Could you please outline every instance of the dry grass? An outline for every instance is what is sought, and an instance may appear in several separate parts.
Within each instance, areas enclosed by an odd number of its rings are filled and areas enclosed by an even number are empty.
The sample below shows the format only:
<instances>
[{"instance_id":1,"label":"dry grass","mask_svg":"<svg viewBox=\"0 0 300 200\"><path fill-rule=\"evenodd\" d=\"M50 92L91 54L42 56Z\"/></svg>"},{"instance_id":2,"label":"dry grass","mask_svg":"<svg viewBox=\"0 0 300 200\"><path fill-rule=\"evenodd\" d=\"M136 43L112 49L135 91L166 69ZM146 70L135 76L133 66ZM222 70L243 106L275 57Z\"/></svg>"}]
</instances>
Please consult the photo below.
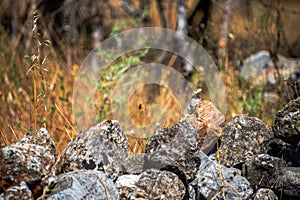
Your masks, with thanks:
<instances>
[{"instance_id":1,"label":"dry grass","mask_svg":"<svg viewBox=\"0 0 300 200\"><path fill-rule=\"evenodd\" d=\"M0 118L0 140L3 146L15 142L23 137L24 134L35 127L34 117L36 120L36 128L43 127L47 128L55 142L59 153L64 149L68 142L72 140L78 133L74 125L74 119L72 111L72 89L78 65L74 65L72 69L67 68L65 61L55 55L53 47L49 49L43 49L44 53L47 53L47 58L42 66L48 71L38 72L36 77L35 84L33 82L33 76L28 72L32 67L32 61L26 62L24 55L25 52L20 53L18 49L14 49L9 41L9 37L2 34L1 39L5 44L0 52L0 57L3 62L0 71L0 78L1 82L0 87L1 94L0 102L2 110ZM147 95L143 92L146 88L139 88L129 103L129 108L131 112L131 116L135 124L145 127L144 131L151 132L154 130L155 126L149 126L150 118L151 104L147 102ZM165 123L160 126L168 126L180 120L180 107L173 94L164 88L160 88L162 94L156 98L154 104L159 104L164 107L167 113ZM129 135L129 140L131 141L130 150L135 153L143 152L145 147L146 139L133 138ZM112 115L106 114L102 119L112 119ZM143 105L143 110L139 109L139 105ZM100 97L98 102L102 102Z\"/></svg>"},{"instance_id":2,"label":"dry grass","mask_svg":"<svg viewBox=\"0 0 300 200\"><path fill-rule=\"evenodd\" d=\"M0 124L0 142L4 145L15 142L30 130L41 127L47 128L56 144L58 152L61 152L65 147L78 133L74 124L74 117L72 111L72 96L74 79L77 71L80 65L87 54L82 48L77 49L78 59L77 63L69 65L68 59L64 59L60 54L57 49L64 50L68 47L63 45L63 41L56 41L59 48L51 46L49 47L42 46L36 41L45 41L45 38L39 38L37 33L33 34L36 40L35 44L28 49L23 49L21 43L19 46L12 42L10 37L0 26L0 44L1 42L0 55L1 64L0 73L0 103L1 107ZM160 122L160 127L167 127L179 121L181 114L180 105L173 94L165 88L160 87L160 95L155 98L152 102L148 102L147 86L136 90L128 104L132 121L136 125L141 127L140 132L150 134L156 129L155 122ZM226 59L224 63L220 68L221 74L226 88L227 100L227 108L226 119L231 119L234 115L242 113L253 115L262 118L270 125L274 116L266 116L266 111L267 107L264 103L262 97L263 90L254 91L251 86L245 87L241 81L239 73L235 68L233 62ZM109 112L111 103L103 98L103 91L97 91L96 94L97 99L95 109L102 112L98 120L111 119L114 117ZM128 136L131 142L130 147L130 151L134 153L144 152L146 139L135 138L129 135ZM196 74L189 80L194 88L205 87L201 77ZM165 110L166 116L165 120L160 119L161 113L156 115L157 110L155 105L158 105ZM176 65L176 59L173 55L167 63L171 65ZM45 23L42 21L38 30L44 32ZM109 88L113 88L115 81L106 85ZM209 100L209 93L204 94L204 98ZM24 55L30 55L28 60L24 59ZM33 71L33 75L28 73ZM47 60L44 59L47 54Z\"/></svg>"},{"instance_id":3,"label":"dry grass","mask_svg":"<svg viewBox=\"0 0 300 200\"><path fill-rule=\"evenodd\" d=\"M46 51L48 56L43 66L49 71L43 73L43 78L37 85L37 89L43 95L38 95L37 102L37 127L43 127L47 128L56 144L58 152L62 151L70 140L77 135L79 130L74 129L74 119L72 111L72 89L76 72L80 63L73 65L71 69L67 67L65 61L55 55L53 47L49 47L52 49ZM33 86L32 76L27 76L26 73L32 64L25 62L18 49L13 49L7 41L0 52L0 58L3 62L0 71L0 77L1 83L0 87L1 95L0 102L1 106L0 127L2 143L6 145L14 142L19 139L28 131L34 129L33 121L34 115L34 107L32 90ZM164 127L169 126L179 121L181 112L179 103L171 92L165 88L161 87L159 97L158 95L152 103L147 101L146 86L136 90L129 103L129 108L133 123L141 127L141 132L152 133L156 127L153 122L161 121L161 119L151 119L155 114L155 108L153 111L153 106L158 104L165 109L166 115L166 120L159 126ZM226 87L228 111L226 118L228 119L236 114L245 112L242 106L243 101L245 101L247 92L241 92L237 77L238 73L229 67L228 62L221 72ZM129 135L131 152L138 153L143 152L145 148L146 139L142 139L134 138ZM109 102L105 102L107 105L103 108L103 94L101 90L97 92L98 99L96 109L110 109ZM191 80L195 88L202 86L201 77L197 77ZM101 119L111 119L114 117L110 114L106 112ZM3 33L0 40L4 41Z\"/></svg>"}]
</instances>

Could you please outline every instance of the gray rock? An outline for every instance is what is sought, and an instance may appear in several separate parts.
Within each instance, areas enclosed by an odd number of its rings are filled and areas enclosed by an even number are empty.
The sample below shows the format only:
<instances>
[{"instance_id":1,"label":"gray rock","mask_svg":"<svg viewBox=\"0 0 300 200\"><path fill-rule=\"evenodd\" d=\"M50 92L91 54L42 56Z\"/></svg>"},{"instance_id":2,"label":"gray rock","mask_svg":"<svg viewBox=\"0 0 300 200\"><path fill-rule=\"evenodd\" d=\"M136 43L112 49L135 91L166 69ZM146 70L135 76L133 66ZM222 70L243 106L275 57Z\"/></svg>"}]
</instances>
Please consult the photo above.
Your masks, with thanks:
<instances>
[{"instance_id":1,"label":"gray rock","mask_svg":"<svg viewBox=\"0 0 300 200\"><path fill-rule=\"evenodd\" d=\"M3 193L0 196L0 200L20 200L18 199L27 200L33 200L32 192L30 190L24 181L23 180L20 184L9 188Z\"/></svg>"},{"instance_id":2,"label":"gray rock","mask_svg":"<svg viewBox=\"0 0 300 200\"><path fill-rule=\"evenodd\" d=\"M140 154L138 155L130 156L124 159L122 163L121 162L122 167L122 171L127 174L139 174L143 172L145 160L145 154Z\"/></svg>"},{"instance_id":3,"label":"gray rock","mask_svg":"<svg viewBox=\"0 0 300 200\"><path fill-rule=\"evenodd\" d=\"M300 97L300 69L298 68L299 69L292 73L291 73L288 80L288 84L291 90L292 96L292 98L296 99L296 98Z\"/></svg>"},{"instance_id":4,"label":"gray rock","mask_svg":"<svg viewBox=\"0 0 300 200\"><path fill-rule=\"evenodd\" d=\"M278 198L275 194L271 189L264 188L260 188L260 189L256 191L256 192L252 197L251 199L254 200L278 200Z\"/></svg>"},{"instance_id":5,"label":"gray rock","mask_svg":"<svg viewBox=\"0 0 300 200\"><path fill-rule=\"evenodd\" d=\"M267 142L266 147L267 145L267 153L270 155L277 157L282 158L286 161L287 165L287 166L294 167L300 167L300 149L289 144L277 138L274 138Z\"/></svg>"},{"instance_id":6,"label":"gray rock","mask_svg":"<svg viewBox=\"0 0 300 200\"><path fill-rule=\"evenodd\" d=\"M288 80L290 76L295 77L293 74L296 75L299 70L300 66L300 59L289 58L279 54L275 55L277 56L276 67L273 62L271 57L270 52L264 50L250 56L244 60L243 65L241 68L241 74L245 81L250 84L259 87L263 87L264 110L268 111L269 116L273 116L276 115L279 106L281 106L280 99L286 100L291 97L297 93L299 98L300 92L299 88L296 84L300 85L300 79L297 81L290 81L284 82L291 86L290 91L286 90L283 90L281 95L278 95L278 90L279 80ZM285 89L289 88L287 86Z\"/></svg>"},{"instance_id":7,"label":"gray rock","mask_svg":"<svg viewBox=\"0 0 300 200\"><path fill-rule=\"evenodd\" d=\"M296 147L300 146L300 96L298 99L292 100L278 112L275 119L273 123L272 129L274 133L275 137L279 138L288 143Z\"/></svg>"},{"instance_id":8,"label":"gray rock","mask_svg":"<svg viewBox=\"0 0 300 200\"><path fill-rule=\"evenodd\" d=\"M52 154L56 156L56 151L55 144L47 130L44 128L42 128L37 131L36 130L26 133L23 137L19 142L20 143L36 144L42 146L47 150L51 152L51 154Z\"/></svg>"},{"instance_id":9,"label":"gray rock","mask_svg":"<svg viewBox=\"0 0 300 200\"><path fill-rule=\"evenodd\" d=\"M250 56L244 60L244 64L241 68L241 73L244 79L248 81L254 80L254 84L256 84L268 82L272 84L276 84L275 71L276 70L270 54L268 51L264 50ZM300 64L300 59L295 59L286 57L282 55L278 54L278 61L276 64L278 68L281 75L285 79L287 79L290 73L294 72L295 70L299 68Z\"/></svg>"},{"instance_id":10,"label":"gray rock","mask_svg":"<svg viewBox=\"0 0 300 200\"><path fill-rule=\"evenodd\" d=\"M202 89L200 88L194 91L193 92L190 102L188 106L188 114L191 114L195 112L197 106L197 104L198 106L201 101L200 92L201 94Z\"/></svg>"},{"instance_id":11,"label":"gray rock","mask_svg":"<svg viewBox=\"0 0 300 200\"><path fill-rule=\"evenodd\" d=\"M249 80L251 77L255 77L262 74L265 71L271 68L273 64L270 54L268 51L263 50L246 58L243 63L244 63L242 67L241 68L241 73L243 77L245 80Z\"/></svg>"},{"instance_id":12,"label":"gray rock","mask_svg":"<svg viewBox=\"0 0 300 200\"><path fill-rule=\"evenodd\" d=\"M261 120L257 118L253 117L249 117L245 115L237 115L230 121L224 124L223 128L223 134L220 139L221 139L221 144L219 149L221 156L221 163L228 167L242 164L246 161L252 159L254 155L261 153L266 153L265 143L273 137L272 133L267 127L265 123Z\"/></svg>"},{"instance_id":13,"label":"gray rock","mask_svg":"<svg viewBox=\"0 0 300 200\"><path fill-rule=\"evenodd\" d=\"M104 172L97 171L91 170L82 170L80 171L76 171L58 175L57 177L51 177L51 180L48 180L48 185L49 186L45 187L43 195L40 199L47 199L51 200L66 199L78 200L85 199L95 199L102 200L110 199L115 200L119 199L118 191L115 185L112 180L107 177Z\"/></svg>"},{"instance_id":14,"label":"gray rock","mask_svg":"<svg viewBox=\"0 0 300 200\"><path fill-rule=\"evenodd\" d=\"M291 198L295 199L300 197L300 168L292 167L288 167L286 168L282 168L279 173L277 173L276 177L271 180L270 179L270 183L274 185L274 190L279 192L277 193L281 194L283 190L286 199Z\"/></svg>"},{"instance_id":15,"label":"gray rock","mask_svg":"<svg viewBox=\"0 0 300 200\"><path fill-rule=\"evenodd\" d=\"M1 160L0 165L0 172L2 180L0 184L0 190L14 184L24 181L32 188L39 185L43 177L47 177L50 173L51 169L54 165L55 161L55 156L49 151L42 146L35 144L20 143L16 143L2 149L0 153Z\"/></svg>"},{"instance_id":16,"label":"gray rock","mask_svg":"<svg viewBox=\"0 0 300 200\"><path fill-rule=\"evenodd\" d=\"M253 191L249 183L246 178L242 177L240 170L233 168L227 168L223 165L219 165L216 161L209 158L202 152L200 152L201 165L200 166L196 176L196 179L192 181L189 185L189 191L192 199L199 199L201 196L207 199L213 199L211 198L220 199L224 199L223 196L224 195L226 199L231 199L229 200L238 199L248 199L252 195Z\"/></svg>"},{"instance_id":17,"label":"gray rock","mask_svg":"<svg viewBox=\"0 0 300 200\"><path fill-rule=\"evenodd\" d=\"M118 187L121 199L176 199L181 200L185 195L185 189L184 185L181 181L176 174L168 171L162 171L155 169L149 169L139 175L123 175L118 178L116 182L117 187Z\"/></svg>"},{"instance_id":18,"label":"gray rock","mask_svg":"<svg viewBox=\"0 0 300 200\"><path fill-rule=\"evenodd\" d=\"M197 132L195 128L190 121L186 120L177 123L170 127L161 129L154 132L152 136L148 141L146 145L146 153L152 153L167 146L167 144L174 143L179 143L176 141L182 142L183 138L190 136L193 138L197 137ZM196 141L191 141L193 140L189 141L188 145L195 148L199 146L198 142ZM181 144L184 145L184 143Z\"/></svg>"},{"instance_id":19,"label":"gray rock","mask_svg":"<svg viewBox=\"0 0 300 200\"><path fill-rule=\"evenodd\" d=\"M155 132L146 145L146 149L147 157L146 161L144 165L144 169L148 169L153 168L160 169L166 167L170 165L177 167L181 171L185 173L188 179L192 179L195 175L197 167L200 163L199 159L197 160L193 154L200 148L201 144L199 136L195 128L189 120L183 120L169 128L164 128Z\"/></svg>"},{"instance_id":20,"label":"gray rock","mask_svg":"<svg viewBox=\"0 0 300 200\"><path fill-rule=\"evenodd\" d=\"M268 188L272 187L271 186L269 182L281 168L286 166L286 165L285 161L277 157L273 157L267 154L258 154L260 155L255 155L253 159L246 162L243 166L242 170L242 174L251 184L252 188L257 189L263 187Z\"/></svg>"},{"instance_id":21,"label":"gray rock","mask_svg":"<svg viewBox=\"0 0 300 200\"><path fill-rule=\"evenodd\" d=\"M123 130L118 121L114 120L107 120L90 128L89 130L82 132L72 141L68 145L60 157L56 166L56 174L64 173L66 172L84 169L96 169L100 171L105 171L111 179L116 179L121 172L118 163L128 156L128 149L129 143L127 138Z\"/></svg>"}]
</instances>

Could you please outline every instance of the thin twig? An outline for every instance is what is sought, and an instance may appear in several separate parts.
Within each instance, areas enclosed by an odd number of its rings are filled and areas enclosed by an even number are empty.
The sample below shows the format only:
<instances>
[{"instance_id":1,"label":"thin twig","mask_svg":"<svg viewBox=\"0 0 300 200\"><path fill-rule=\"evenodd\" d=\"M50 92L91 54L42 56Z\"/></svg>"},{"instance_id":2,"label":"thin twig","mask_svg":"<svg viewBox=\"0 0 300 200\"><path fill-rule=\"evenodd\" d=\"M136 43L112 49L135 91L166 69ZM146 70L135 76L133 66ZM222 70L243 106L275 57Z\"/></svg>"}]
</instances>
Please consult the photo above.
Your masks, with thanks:
<instances>
[{"instance_id":1,"label":"thin twig","mask_svg":"<svg viewBox=\"0 0 300 200\"><path fill-rule=\"evenodd\" d=\"M5 146L8 146L10 143L7 138L3 131L1 129L0 131L1 135L0 133L2 139Z\"/></svg>"},{"instance_id":2,"label":"thin twig","mask_svg":"<svg viewBox=\"0 0 300 200\"><path fill-rule=\"evenodd\" d=\"M224 199L225 200L226 200L226 196L225 195L223 178L221 166L220 161L220 152L218 147L218 143L217 145L217 156L218 164L220 179L221 185L221 189L222 195Z\"/></svg>"},{"instance_id":3,"label":"thin twig","mask_svg":"<svg viewBox=\"0 0 300 200\"><path fill-rule=\"evenodd\" d=\"M67 122L74 132L77 134L78 132L70 122L65 116L61 110L59 108L55 102L54 104L55 106L62 116Z\"/></svg>"},{"instance_id":4,"label":"thin twig","mask_svg":"<svg viewBox=\"0 0 300 200\"><path fill-rule=\"evenodd\" d=\"M16 139L17 139L17 142L19 140L16 134L11 126L12 125L8 125Z\"/></svg>"}]
</instances>

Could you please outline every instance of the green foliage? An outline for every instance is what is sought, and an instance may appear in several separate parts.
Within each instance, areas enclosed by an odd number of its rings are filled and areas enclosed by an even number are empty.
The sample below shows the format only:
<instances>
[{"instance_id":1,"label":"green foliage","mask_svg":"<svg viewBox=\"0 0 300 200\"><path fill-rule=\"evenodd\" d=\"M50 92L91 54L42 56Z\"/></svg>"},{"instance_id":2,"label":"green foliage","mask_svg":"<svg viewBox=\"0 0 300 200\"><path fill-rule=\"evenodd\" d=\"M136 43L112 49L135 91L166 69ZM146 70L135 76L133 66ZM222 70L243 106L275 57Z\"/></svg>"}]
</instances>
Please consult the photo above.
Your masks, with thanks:
<instances>
[{"instance_id":1,"label":"green foliage","mask_svg":"<svg viewBox=\"0 0 300 200\"><path fill-rule=\"evenodd\" d=\"M9 71L8 75L10 80L14 81L15 84L14 84L17 89L20 87L21 83L21 77L20 72L21 68L14 62L13 62L12 66Z\"/></svg>"},{"instance_id":2,"label":"green foliage","mask_svg":"<svg viewBox=\"0 0 300 200\"><path fill-rule=\"evenodd\" d=\"M263 86L256 86L251 89L248 90L244 100L242 103L243 111L243 113L246 113L251 116L261 117L263 110L264 105L263 96L264 91L263 90Z\"/></svg>"},{"instance_id":3,"label":"green foliage","mask_svg":"<svg viewBox=\"0 0 300 200\"><path fill-rule=\"evenodd\" d=\"M145 50L140 50L136 52L132 52L124 55L119 58L107 68L101 67L99 69L100 76L100 80L97 80L97 88L103 95L103 101L95 121L99 122L103 120L109 115L111 114L110 104L111 103L107 101L107 96L110 95L110 94L116 83L130 68L143 64L142 58L148 53L148 49L143 49ZM105 56L107 58L111 58L112 55L107 51L108 52L100 52L101 56ZM134 81L138 81L138 79L143 77L132 77L133 82ZM115 105L117 105L123 101L122 99L118 99L118 102L117 101Z\"/></svg>"}]
</instances>

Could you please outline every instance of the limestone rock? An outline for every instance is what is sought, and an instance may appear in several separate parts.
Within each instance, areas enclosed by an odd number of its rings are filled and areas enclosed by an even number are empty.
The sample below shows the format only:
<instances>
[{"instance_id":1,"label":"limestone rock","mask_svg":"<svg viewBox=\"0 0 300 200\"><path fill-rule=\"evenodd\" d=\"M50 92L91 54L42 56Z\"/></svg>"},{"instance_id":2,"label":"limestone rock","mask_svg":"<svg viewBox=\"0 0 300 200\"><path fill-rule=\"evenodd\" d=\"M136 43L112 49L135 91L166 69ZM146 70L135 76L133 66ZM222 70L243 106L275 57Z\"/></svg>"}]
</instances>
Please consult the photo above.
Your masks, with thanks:
<instances>
[{"instance_id":1,"label":"limestone rock","mask_svg":"<svg viewBox=\"0 0 300 200\"><path fill-rule=\"evenodd\" d=\"M268 82L272 84L276 84L275 71L276 69L273 62L271 57L270 52L266 51L267 50L263 50L259 52L250 56L244 60L244 64L241 68L241 73L243 78L247 81L251 81L255 84L263 83ZM299 68L300 64L300 59L289 58L284 56L280 54L277 55L278 59L278 62L276 63L277 67L278 68L281 75L284 79L288 79L289 74L295 71Z\"/></svg>"},{"instance_id":2,"label":"limestone rock","mask_svg":"<svg viewBox=\"0 0 300 200\"><path fill-rule=\"evenodd\" d=\"M211 159L205 155L202 151L200 154L201 164L196 175L196 179L192 181L189 185L189 191L192 199L198 199L203 196L206 199L213 199L211 198L219 199L223 199L223 195L225 195L225 198L232 200L248 199L253 192L252 188L250 187L250 183L245 178L240 175L241 174L240 170L233 168L227 168L222 165L219 166L217 162ZM220 177L220 173L222 173L222 180ZM223 194L222 189L224 192Z\"/></svg>"},{"instance_id":3,"label":"limestone rock","mask_svg":"<svg viewBox=\"0 0 300 200\"><path fill-rule=\"evenodd\" d=\"M262 153L265 153L265 143L270 140L273 136L272 132L268 129L265 123L259 119L254 117L249 117L245 115L237 115L230 121L224 124L223 128L223 134L220 139L221 143L219 149L221 156L221 163L228 167L243 164L246 160L251 160L254 155Z\"/></svg>"},{"instance_id":4,"label":"limestone rock","mask_svg":"<svg viewBox=\"0 0 300 200\"><path fill-rule=\"evenodd\" d=\"M117 187L118 187L121 199L175 199L181 200L185 195L185 188L183 184L176 174L172 173L168 171L162 171L155 169L149 169L139 175L124 175L120 176L116 182Z\"/></svg>"},{"instance_id":5,"label":"limestone rock","mask_svg":"<svg viewBox=\"0 0 300 200\"><path fill-rule=\"evenodd\" d=\"M271 186L269 182L281 168L286 166L286 165L285 161L277 157L273 157L267 154L258 154L260 155L255 155L253 159L252 160L248 160L243 166L242 171L242 175L250 182L252 187L256 189L263 187L270 188Z\"/></svg>"},{"instance_id":6,"label":"limestone rock","mask_svg":"<svg viewBox=\"0 0 300 200\"><path fill-rule=\"evenodd\" d=\"M298 99L292 100L282 109L278 112L274 121L272 127L275 137L279 138L288 143L296 147L300 146L300 96Z\"/></svg>"},{"instance_id":7,"label":"limestone rock","mask_svg":"<svg viewBox=\"0 0 300 200\"><path fill-rule=\"evenodd\" d=\"M278 198L275 194L271 189L263 188L259 188L261 189L258 189L254 195L253 195L251 199L254 200L278 200Z\"/></svg>"},{"instance_id":8,"label":"limestone rock","mask_svg":"<svg viewBox=\"0 0 300 200\"><path fill-rule=\"evenodd\" d=\"M2 177L0 188L6 188L9 186L17 183L24 180L31 189L38 185L43 177L47 177L51 172L51 169L55 162L55 156L49 151L42 146L35 144L20 143L16 143L2 149L0 153L1 160L0 165L0 173Z\"/></svg>"},{"instance_id":9,"label":"limestone rock","mask_svg":"<svg viewBox=\"0 0 300 200\"><path fill-rule=\"evenodd\" d=\"M169 128L164 128L155 132L146 145L146 149L147 157L144 165L144 169L148 169L152 168L161 169L170 165L177 167L187 175L189 179L193 178L196 170L190 170L191 168L194 169L198 166L200 161L197 162L195 166L193 163L190 167L188 163L194 162L192 154L199 149L201 144L200 139L195 128L189 120L183 120Z\"/></svg>"},{"instance_id":10,"label":"limestone rock","mask_svg":"<svg viewBox=\"0 0 300 200\"><path fill-rule=\"evenodd\" d=\"M70 172L63 174L61 174L56 177L52 177L48 184L49 184L44 190L44 194L42 199L56 200L61 199L70 199L74 200L89 199L100 199L98 200L115 199L115 200L119 199L118 191L115 185L112 180L107 177L103 172L91 170L80 170L78 171Z\"/></svg>"},{"instance_id":11,"label":"limestone rock","mask_svg":"<svg viewBox=\"0 0 300 200\"><path fill-rule=\"evenodd\" d=\"M42 129L32 131L25 134L21 140L18 142L22 143L35 144L42 146L47 150L51 152L51 154L52 154L56 156L56 151L55 144L47 130L44 128L40 128Z\"/></svg>"},{"instance_id":12,"label":"limestone rock","mask_svg":"<svg viewBox=\"0 0 300 200\"><path fill-rule=\"evenodd\" d=\"M0 200L20 200L18 199L27 200L33 200L32 192L30 190L24 181L23 180L20 184L9 188L3 193L0 196Z\"/></svg>"},{"instance_id":13,"label":"limestone rock","mask_svg":"<svg viewBox=\"0 0 300 200\"><path fill-rule=\"evenodd\" d=\"M122 171L127 174L139 174L143 172L145 160L145 154L140 154L138 155L130 156L124 159L122 163L121 162L122 167Z\"/></svg>"},{"instance_id":14,"label":"limestone rock","mask_svg":"<svg viewBox=\"0 0 300 200\"><path fill-rule=\"evenodd\" d=\"M293 167L289 167L285 168L282 168L278 174L269 182L274 185L274 190L275 190L280 194L283 192L285 196L284 195L283 199L288 199L292 198L293 199L300 198L300 168Z\"/></svg>"},{"instance_id":15,"label":"limestone rock","mask_svg":"<svg viewBox=\"0 0 300 200\"><path fill-rule=\"evenodd\" d=\"M168 128L164 128L156 131L148 141L146 145L146 153L151 153L163 148L165 148L167 145L176 141L183 140L184 136L185 137L191 136L193 138L197 138L197 132L195 128L192 124L192 123L186 120L179 122ZM190 145L194 146L195 149L198 149L195 147L199 146L199 140L197 141L189 141Z\"/></svg>"},{"instance_id":16,"label":"limestone rock","mask_svg":"<svg viewBox=\"0 0 300 200\"><path fill-rule=\"evenodd\" d=\"M84 169L96 169L100 171L105 171L112 179L116 179L117 176L121 173L119 168L112 166L112 162L117 163L121 161L128 156L128 149L129 143L127 138L123 130L118 121L114 120L107 120L90 128L89 130L82 132L72 141L71 141L63 152L56 166L56 174L64 173L66 172Z\"/></svg>"}]
</instances>

